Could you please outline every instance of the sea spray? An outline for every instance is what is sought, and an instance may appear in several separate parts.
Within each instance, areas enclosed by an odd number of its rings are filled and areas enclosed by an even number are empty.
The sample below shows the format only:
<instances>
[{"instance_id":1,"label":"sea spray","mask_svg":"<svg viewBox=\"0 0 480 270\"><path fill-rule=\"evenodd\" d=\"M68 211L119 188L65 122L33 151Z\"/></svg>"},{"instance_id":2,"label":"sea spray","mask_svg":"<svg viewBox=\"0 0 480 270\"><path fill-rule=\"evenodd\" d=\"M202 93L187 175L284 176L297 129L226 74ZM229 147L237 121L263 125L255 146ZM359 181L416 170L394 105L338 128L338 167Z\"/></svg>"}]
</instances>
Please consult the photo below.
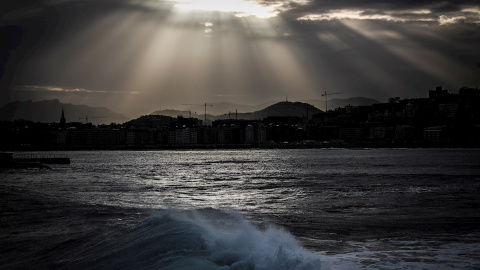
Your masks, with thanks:
<instances>
[{"instance_id":1,"label":"sea spray","mask_svg":"<svg viewBox=\"0 0 480 270\"><path fill-rule=\"evenodd\" d=\"M107 239L98 245L96 249L87 256L73 268L94 269L204 269L241 270L315 270L320 269L320 260L319 256L302 248L295 240L293 236L284 230L271 226L263 230L257 228L237 213L210 209L205 209L196 211L165 211L157 212L115 239Z\"/></svg>"},{"instance_id":2,"label":"sea spray","mask_svg":"<svg viewBox=\"0 0 480 270\"><path fill-rule=\"evenodd\" d=\"M0 223L0 265L5 269L218 269L269 267L268 262L283 263L269 258L287 258L296 268L312 263L316 268L320 256L322 269L348 270L353 269L480 269L479 197L480 183L479 150L451 149L380 149L370 150L326 149L296 150L271 149L242 151L221 150L193 151L81 151L68 153L74 162L67 167L57 167L49 171L25 170L0 172L1 208L4 214ZM267 243L269 234L286 242L280 229L266 225L266 219L285 228L311 250L304 258L301 249L293 248L294 253L290 257L287 244L276 245L264 254L242 236L249 235L260 243ZM254 226L253 232L260 231L260 237L244 228L243 217L236 218L233 212L215 210L233 208L245 214ZM164 210L170 206L174 209L201 209L196 211ZM250 160L255 162L217 162L224 160Z\"/></svg>"},{"instance_id":3,"label":"sea spray","mask_svg":"<svg viewBox=\"0 0 480 270\"><path fill-rule=\"evenodd\" d=\"M300 270L315 269L320 269L320 259L312 253L302 248L296 241L293 236L284 230L270 225L264 230L260 230L254 226L241 216L236 225L227 229L223 228L213 228L212 233L215 240L210 248L212 252L210 259L219 265L227 265L232 267L229 269L240 269L283 270L296 269Z\"/></svg>"}]
</instances>

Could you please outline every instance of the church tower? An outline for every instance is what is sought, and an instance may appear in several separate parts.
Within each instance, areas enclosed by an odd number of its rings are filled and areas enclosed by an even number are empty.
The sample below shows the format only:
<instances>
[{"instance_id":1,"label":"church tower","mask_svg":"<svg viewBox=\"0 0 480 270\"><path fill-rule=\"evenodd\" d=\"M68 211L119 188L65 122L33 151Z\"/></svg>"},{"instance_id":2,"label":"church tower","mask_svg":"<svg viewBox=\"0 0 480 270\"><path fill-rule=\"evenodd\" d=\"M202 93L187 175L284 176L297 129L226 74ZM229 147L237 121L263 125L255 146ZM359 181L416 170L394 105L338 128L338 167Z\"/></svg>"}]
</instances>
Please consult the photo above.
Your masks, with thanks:
<instances>
[{"instance_id":1,"label":"church tower","mask_svg":"<svg viewBox=\"0 0 480 270\"><path fill-rule=\"evenodd\" d=\"M62 106L62 111L60 121L60 128L65 129L66 127L66 121L64 113L64 110Z\"/></svg>"}]
</instances>

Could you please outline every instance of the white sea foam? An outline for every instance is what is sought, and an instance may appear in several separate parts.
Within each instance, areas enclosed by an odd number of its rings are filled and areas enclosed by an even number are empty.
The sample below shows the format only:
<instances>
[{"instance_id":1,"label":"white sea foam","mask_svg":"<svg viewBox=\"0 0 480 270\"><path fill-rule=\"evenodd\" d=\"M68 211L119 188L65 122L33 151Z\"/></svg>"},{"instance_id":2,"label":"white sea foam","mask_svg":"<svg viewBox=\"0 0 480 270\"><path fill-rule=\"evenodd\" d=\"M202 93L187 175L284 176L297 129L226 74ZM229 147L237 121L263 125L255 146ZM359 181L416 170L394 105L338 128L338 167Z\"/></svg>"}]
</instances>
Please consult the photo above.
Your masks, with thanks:
<instances>
[{"instance_id":1,"label":"white sea foam","mask_svg":"<svg viewBox=\"0 0 480 270\"><path fill-rule=\"evenodd\" d=\"M92 253L95 257L87 256L77 265L87 269L180 269L265 270L321 270L320 254L308 251L299 245L293 236L281 228L269 227L264 230L258 229L237 213L228 213L218 210L208 209L199 211L168 211L155 214L133 228L119 238L106 240Z\"/></svg>"},{"instance_id":2,"label":"white sea foam","mask_svg":"<svg viewBox=\"0 0 480 270\"><path fill-rule=\"evenodd\" d=\"M346 270L355 269L383 269L387 270L418 269L432 270L443 269L480 269L480 264L478 252L480 249L480 245L476 242L466 243L467 239L459 239L459 242L447 244L438 242L410 241L395 239L384 239L380 241L373 240L365 242L348 242L354 251L337 254L328 254L324 253L322 257L322 263L326 269Z\"/></svg>"},{"instance_id":3,"label":"white sea foam","mask_svg":"<svg viewBox=\"0 0 480 270\"><path fill-rule=\"evenodd\" d=\"M226 268L221 269L235 269L284 270L294 270L321 269L321 263L319 255L309 251L300 246L293 236L283 229L272 226L267 227L265 230L261 230L254 226L244 218L235 213L226 214L217 210L211 210L206 214L199 212L188 212L188 216L184 213L176 218L189 222L194 226L200 226L204 232L203 236L210 252L208 259L218 265Z\"/></svg>"},{"instance_id":4,"label":"white sea foam","mask_svg":"<svg viewBox=\"0 0 480 270\"><path fill-rule=\"evenodd\" d=\"M415 269L480 269L479 197L480 183L479 151L449 150L375 150L369 151L326 149L313 150L181 151L118 152L114 151L70 152L72 165L55 167L49 171L25 170L0 172L3 216L1 230L0 265L7 269L141 269ZM248 216L252 224L239 214L217 209L233 208ZM265 225L266 219L289 230ZM292 235L298 236L299 241L314 252L301 247ZM181 210L165 211L148 209L164 209L170 207Z\"/></svg>"}]
</instances>

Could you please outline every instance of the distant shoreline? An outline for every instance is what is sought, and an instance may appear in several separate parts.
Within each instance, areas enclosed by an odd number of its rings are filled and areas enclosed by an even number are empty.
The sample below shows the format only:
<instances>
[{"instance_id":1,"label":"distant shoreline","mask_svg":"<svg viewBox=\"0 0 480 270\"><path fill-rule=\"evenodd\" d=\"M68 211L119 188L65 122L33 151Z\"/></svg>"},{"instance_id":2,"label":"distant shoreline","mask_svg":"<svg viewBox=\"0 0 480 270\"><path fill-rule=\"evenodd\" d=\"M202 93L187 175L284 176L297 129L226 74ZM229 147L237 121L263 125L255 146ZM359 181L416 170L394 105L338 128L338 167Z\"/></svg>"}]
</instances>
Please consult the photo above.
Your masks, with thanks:
<instances>
[{"instance_id":1,"label":"distant shoreline","mask_svg":"<svg viewBox=\"0 0 480 270\"><path fill-rule=\"evenodd\" d=\"M173 145L151 146L139 146L121 147L99 148L87 147L65 148L22 148L0 149L3 152L32 152L36 151L55 152L80 151L146 151L169 150L256 150L254 149L263 150L288 149L297 150L324 149L336 149L359 150L388 149L480 149L480 146L450 145L420 145L414 146L410 145L400 146L388 145L378 146L360 145L338 146L312 146L288 144L282 145L194 145L196 146L188 145Z\"/></svg>"}]
</instances>

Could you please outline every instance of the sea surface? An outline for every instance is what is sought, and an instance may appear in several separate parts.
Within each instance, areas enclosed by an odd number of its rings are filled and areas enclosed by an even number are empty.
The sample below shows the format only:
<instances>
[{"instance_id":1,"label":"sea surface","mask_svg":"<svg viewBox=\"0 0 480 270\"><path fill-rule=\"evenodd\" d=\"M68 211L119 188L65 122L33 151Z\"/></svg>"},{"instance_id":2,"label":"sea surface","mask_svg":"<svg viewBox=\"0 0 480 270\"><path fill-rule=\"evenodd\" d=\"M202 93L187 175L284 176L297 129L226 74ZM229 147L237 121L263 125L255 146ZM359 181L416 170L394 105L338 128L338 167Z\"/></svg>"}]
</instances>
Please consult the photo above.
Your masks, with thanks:
<instances>
[{"instance_id":1,"label":"sea surface","mask_svg":"<svg viewBox=\"0 0 480 270\"><path fill-rule=\"evenodd\" d=\"M274 270L315 269L480 269L480 150L449 149L313 149L309 150L194 150L172 151L99 151L61 152L71 158L71 165L51 165L52 169L1 169L0 174L0 269L238 269Z\"/></svg>"}]
</instances>

